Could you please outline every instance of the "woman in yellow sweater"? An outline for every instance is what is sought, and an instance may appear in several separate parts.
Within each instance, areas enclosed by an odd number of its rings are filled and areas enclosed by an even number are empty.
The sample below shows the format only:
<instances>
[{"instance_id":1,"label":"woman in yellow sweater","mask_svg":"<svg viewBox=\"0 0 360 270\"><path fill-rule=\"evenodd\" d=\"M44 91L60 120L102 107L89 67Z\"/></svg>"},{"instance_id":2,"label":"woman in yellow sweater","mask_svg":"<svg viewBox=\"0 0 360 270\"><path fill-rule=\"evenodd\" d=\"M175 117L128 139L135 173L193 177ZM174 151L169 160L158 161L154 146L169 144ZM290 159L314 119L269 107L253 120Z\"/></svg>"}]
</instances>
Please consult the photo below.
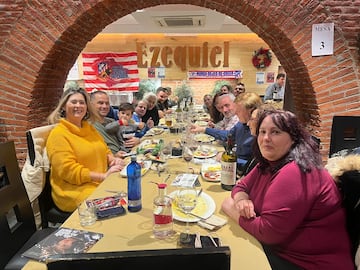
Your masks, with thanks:
<instances>
[{"instance_id":1,"label":"woman in yellow sweater","mask_svg":"<svg viewBox=\"0 0 360 270\"><path fill-rule=\"evenodd\" d=\"M57 107L50 115L48 119L51 124L58 123L54 129L50 132L46 145L47 151L51 165L51 173L50 180L52 188L52 196L55 203L58 208L63 211L70 212L74 211L80 203L86 199L94 190L100 182L104 180L110 173L121 171L124 166L123 160L114 157L101 136L96 130L88 121L93 121L96 116L90 104L88 94L82 89L73 89L71 88L65 91Z\"/></svg>"}]
</instances>

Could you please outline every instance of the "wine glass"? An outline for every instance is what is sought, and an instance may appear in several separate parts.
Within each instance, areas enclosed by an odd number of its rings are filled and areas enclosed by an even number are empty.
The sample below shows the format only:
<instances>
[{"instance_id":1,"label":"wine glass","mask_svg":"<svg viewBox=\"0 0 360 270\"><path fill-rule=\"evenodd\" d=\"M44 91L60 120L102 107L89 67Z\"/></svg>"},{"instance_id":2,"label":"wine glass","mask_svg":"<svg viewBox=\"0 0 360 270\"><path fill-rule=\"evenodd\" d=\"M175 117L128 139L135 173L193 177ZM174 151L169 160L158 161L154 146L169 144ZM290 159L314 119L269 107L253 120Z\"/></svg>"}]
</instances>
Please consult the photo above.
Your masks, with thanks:
<instances>
[{"instance_id":1,"label":"wine glass","mask_svg":"<svg viewBox=\"0 0 360 270\"><path fill-rule=\"evenodd\" d=\"M189 146L185 145L183 146L183 150L182 154L183 158L187 163L188 171L190 168L189 163L192 159L193 157L193 153L190 148Z\"/></svg>"},{"instance_id":2,"label":"wine glass","mask_svg":"<svg viewBox=\"0 0 360 270\"><path fill-rule=\"evenodd\" d=\"M190 232L189 222L189 219L191 211L195 208L197 204L197 200L198 196L197 191L195 187L182 187L179 191L178 189L177 198L177 204L180 209L187 215L186 226L185 232L188 236Z\"/></svg>"}]
</instances>

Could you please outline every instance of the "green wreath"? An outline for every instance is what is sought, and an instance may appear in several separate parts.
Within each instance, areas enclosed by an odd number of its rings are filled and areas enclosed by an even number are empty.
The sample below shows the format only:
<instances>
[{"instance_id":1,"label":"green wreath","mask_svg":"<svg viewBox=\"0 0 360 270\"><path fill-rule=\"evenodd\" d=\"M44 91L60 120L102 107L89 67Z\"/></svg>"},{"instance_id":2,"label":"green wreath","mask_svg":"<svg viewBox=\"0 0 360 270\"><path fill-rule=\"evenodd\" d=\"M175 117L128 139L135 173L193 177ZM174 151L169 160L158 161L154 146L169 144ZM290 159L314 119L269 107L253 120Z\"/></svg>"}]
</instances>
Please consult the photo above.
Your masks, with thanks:
<instances>
[{"instance_id":1,"label":"green wreath","mask_svg":"<svg viewBox=\"0 0 360 270\"><path fill-rule=\"evenodd\" d=\"M253 56L252 61L253 65L258 69L263 68L270 66L272 59L272 55L270 49L266 49L261 47L259 50L255 51Z\"/></svg>"}]
</instances>

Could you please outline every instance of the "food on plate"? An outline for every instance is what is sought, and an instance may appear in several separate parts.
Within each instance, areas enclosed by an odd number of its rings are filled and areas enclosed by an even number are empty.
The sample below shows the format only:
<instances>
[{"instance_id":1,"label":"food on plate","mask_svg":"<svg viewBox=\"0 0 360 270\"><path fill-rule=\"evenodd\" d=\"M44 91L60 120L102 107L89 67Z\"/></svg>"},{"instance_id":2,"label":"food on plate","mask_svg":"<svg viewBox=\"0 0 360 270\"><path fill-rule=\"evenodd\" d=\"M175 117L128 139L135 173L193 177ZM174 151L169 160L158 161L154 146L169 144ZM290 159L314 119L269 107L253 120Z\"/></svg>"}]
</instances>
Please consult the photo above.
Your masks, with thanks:
<instances>
[{"instance_id":1,"label":"food on plate","mask_svg":"<svg viewBox=\"0 0 360 270\"><path fill-rule=\"evenodd\" d=\"M212 157L216 155L217 151L215 148L210 147L200 146L193 152L194 156L195 157L200 158L204 157L202 158Z\"/></svg>"},{"instance_id":2,"label":"food on plate","mask_svg":"<svg viewBox=\"0 0 360 270\"><path fill-rule=\"evenodd\" d=\"M211 142L215 140L216 139L212 136L205 134L198 134L194 136L194 139L199 142L205 142L203 143L210 142Z\"/></svg>"},{"instance_id":3,"label":"food on plate","mask_svg":"<svg viewBox=\"0 0 360 270\"><path fill-rule=\"evenodd\" d=\"M206 179L213 180L220 180L221 176L221 172L219 171L206 171L208 172L204 172L203 174Z\"/></svg>"},{"instance_id":4,"label":"food on plate","mask_svg":"<svg viewBox=\"0 0 360 270\"><path fill-rule=\"evenodd\" d=\"M143 161L138 161L140 160L136 161L140 164L141 168L141 175L144 175L150 168L152 162L147 160ZM129 165L130 162L128 162L126 166L123 169L120 173L122 177L126 177L127 175L127 165Z\"/></svg>"},{"instance_id":5,"label":"food on plate","mask_svg":"<svg viewBox=\"0 0 360 270\"><path fill-rule=\"evenodd\" d=\"M164 129L160 128L157 128L155 127L150 130L154 135L158 135L164 132Z\"/></svg>"},{"instance_id":6,"label":"food on plate","mask_svg":"<svg viewBox=\"0 0 360 270\"><path fill-rule=\"evenodd\" d=\"M163 139L155 140L157 139L147 139L149 140L145 140L138 146L137 150L137 154L144 154L150 153L154 156L156 156L159 154L160 150L161 149L164 142Z\"/></svg>"},{"instance_id":7,"label":"food on plate","mask_svg":"<svg viewBox=\"0 0 360 270\"><path fill-rule=\"evenodd\" d=\"M220 163L217 163L213 164L203 164L201 169L201 173L204 180L211 181L220 181L221 179L221 165Z\"/></svg>"}]
</instances>

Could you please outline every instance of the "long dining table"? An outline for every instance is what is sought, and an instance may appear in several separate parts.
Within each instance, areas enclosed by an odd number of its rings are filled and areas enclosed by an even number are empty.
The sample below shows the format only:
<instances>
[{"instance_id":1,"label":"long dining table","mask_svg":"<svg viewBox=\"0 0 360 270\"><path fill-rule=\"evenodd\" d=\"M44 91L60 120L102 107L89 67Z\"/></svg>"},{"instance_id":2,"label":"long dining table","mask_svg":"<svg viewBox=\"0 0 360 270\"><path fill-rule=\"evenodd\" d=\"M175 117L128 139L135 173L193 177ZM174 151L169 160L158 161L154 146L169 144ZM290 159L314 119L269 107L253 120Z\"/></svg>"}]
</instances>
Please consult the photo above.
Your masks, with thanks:
<instances>
[{"instance_id":1,"label":"long dining table","mask_svg":"<svg viewBox=\"0 0 360 270\"><path fill-rule=\"evenodd\" d=\"M185 223L174 220L174 229L176 233L171 237L164 239L158 239L154 237L152 229L153 221L153 201L158 193L157 187L151 182L162 182L167 178L168 187L166 192L169 194L178 188L170 184L180 172L189 172L188 164L180 157L168 159L165 165L166 170L159 175L157 171L151 169L144 174L141 179L142 197L142 207L141 211L133 213L128 211L123 215L99 221L92 226L82 227L79 222L79 218L76 211L61 225L64 227L85 230L101 233L105 236L87 251L90 252L101 252L181 248L179 245L179 234L185 230ZM231 253L231 270L243 269L250 270L266 270L271 269L261 245L256 239L245 231L234 221L228 218L221 210L221 204L224 199L230 195L230 191L223 190L219 182L205 181L201 175L201 164L192 162L190 164L195 174L199 174L198 178L204 193L210 196L214 201L216 206L214 214L227 220L226 224L216 230L211 231L200 226L195 222L190 224L191 233L198 233L205 236L210 234L220 239L222 245L230 247ZM99 198L114 195L113 192L127 191L127 178L117 173L113 173L101 183L89 198ZM161 138L166 142L178 139L179 135L166 132L150 138L148 137L142 140ZM25 265L23 269L28 270L35 269L37 270L46 269L46 264L31 260ZM215 141L211 145L220 151L222 149Z\"/></svg>"}]
</instances>

